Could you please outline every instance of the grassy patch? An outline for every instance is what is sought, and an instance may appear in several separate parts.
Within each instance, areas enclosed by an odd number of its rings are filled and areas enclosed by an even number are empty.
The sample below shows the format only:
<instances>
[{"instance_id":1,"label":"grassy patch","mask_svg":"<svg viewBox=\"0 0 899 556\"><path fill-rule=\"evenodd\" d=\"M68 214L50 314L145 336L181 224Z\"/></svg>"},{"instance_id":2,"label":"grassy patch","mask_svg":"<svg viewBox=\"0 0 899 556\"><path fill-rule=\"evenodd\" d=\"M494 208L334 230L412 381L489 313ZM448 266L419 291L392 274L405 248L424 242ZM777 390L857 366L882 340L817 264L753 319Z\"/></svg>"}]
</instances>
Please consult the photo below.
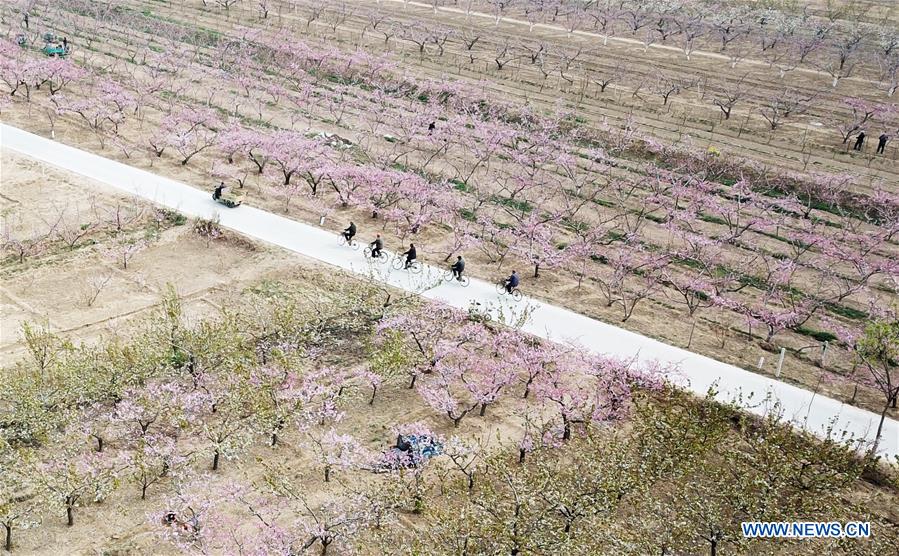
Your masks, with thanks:
<instances>
[{"instance_id":1,"label":"grassy patch","mask_svg":"<svg viewBox=\"0 0 899 556\"><path fill-rule=\"evenodd\" d=\"M500 205L512 208L526 214L533 212L533 206L525 200L519 200L506 197L493 196L492 201Z\"/></svg>"},{"instance_id":2,"label":"grassy patch","mask_svg":"<svg viewBox=\"0 0 899 556\"><path fill-rule=\"evenodd\" d=\"M700 262L693 259L685 258L677 258L671 260L676 264L677 264L691 268L699 269L703 268L703 264Z\"/></svg>"},{"instance_id":3,"label":"grassy patch","mask_svg":"<svg viewBox=\"0 0 899 556\"><path fill-rule=\"evenodd\" d=\"M815 330L803 327L798 327L792 330L798 334L813 338L818 341L823 342L832 342L838 339L836 336L830 332Z\"/></svg>"},{"instance_id":4,"label":"grassy patch","mask_svg":"<svg viewBox=\"0 0 899 556\"><path fill-rule=\"evenodd\" d=\"M469 185L455 178L448 181L453 185L454 189L464 193L470 192L473 189Z\"/></svg>"},{"instance_id":5,"label":"grassy patch","mask_svg":"<svg viewBox=\"0 0 899 556\"><path fill-rule=\"evenodd\" d=\"M563 227L576 233L585 232L590 229L590 224L586 222L579 220L565 217L560 221Z\"/></svg>"},{"instance_id":6,"label":"grassy patch","mask_svg":"<svg viewBox=\"0 0 899 556\"><path fill-rule=\"evenodd\" d=\"M726 225L727 223L725 220L719 217L712 215L704 214L699 215L699 219L706 222L718 224L722 225Z\"/></svg>"},{"instance_id":7,"label":"grassy patch","mask_svg":"<svg viewBox=\"0 0 899 556\"><path fill-rule=\"evenodd\" d=\"M851 308L846 306L833 303L828 303L826 307L831 313L855 320L860 320L865 319L869 316L867 312Z\"/></svg>"}]
</instances>

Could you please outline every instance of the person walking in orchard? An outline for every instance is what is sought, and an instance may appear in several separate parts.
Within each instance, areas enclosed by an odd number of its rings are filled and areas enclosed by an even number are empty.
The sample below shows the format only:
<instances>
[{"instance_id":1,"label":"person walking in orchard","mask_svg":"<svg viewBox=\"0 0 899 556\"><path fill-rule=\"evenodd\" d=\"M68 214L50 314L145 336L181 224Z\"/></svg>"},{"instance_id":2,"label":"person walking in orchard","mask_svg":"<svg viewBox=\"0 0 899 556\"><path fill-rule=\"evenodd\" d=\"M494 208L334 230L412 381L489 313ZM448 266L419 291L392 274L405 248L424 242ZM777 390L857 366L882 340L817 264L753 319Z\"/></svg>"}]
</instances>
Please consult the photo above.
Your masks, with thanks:
<instances>
[{"instance_id":1,"label":"person walking in orchard","mask_svg":"<svg viewBox=\"0 0 899 556\"><path fill-rule=\"evenodd\" d=\"M854 150L857 151L861 151L866 135L864 131L861 131L857 137L856 142L854 146Z\"/></svg>"},{"instance_id":2,"label":"person walking in orchard","mask_svg":"<svg viewBox=\"0 0 899 556\"><path fill-rule=\"evenodd\" d=\"M883 154L887 143L889 140L889 136L885 131L879 138L876 154Z\"/></svg>"}]
</instances>

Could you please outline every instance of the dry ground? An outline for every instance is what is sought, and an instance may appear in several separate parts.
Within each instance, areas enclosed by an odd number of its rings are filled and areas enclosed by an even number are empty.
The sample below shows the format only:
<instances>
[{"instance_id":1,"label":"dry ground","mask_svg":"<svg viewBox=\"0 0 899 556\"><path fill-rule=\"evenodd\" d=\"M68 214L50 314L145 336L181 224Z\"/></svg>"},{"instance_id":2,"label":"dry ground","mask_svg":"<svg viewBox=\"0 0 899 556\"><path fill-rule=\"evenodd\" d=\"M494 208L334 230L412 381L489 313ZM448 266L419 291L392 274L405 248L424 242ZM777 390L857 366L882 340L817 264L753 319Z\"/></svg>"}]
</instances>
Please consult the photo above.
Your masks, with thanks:
<instances>
[{"instance_id":1,"label":"dry ground","mask_svg":"<svg viewBox=\"0 0 899 556\"><path fill-rule=\"evenodd\" d=\"M6 259L0 272L2 336L0 340L0 368L13 364L24 355L18 328L21 322L44 323L71 341L94 344L124 334L155 307L168 283L174 285L183 298L188 322L215 316L222 306L244 306L241 295L248 287L276 283L303 285L312 290L326 280L353 280L304 257L272 247L231 237L208 244L195 234L189 221L164 231L159 240L133 258L126 271L112 265L98 254L99 244L63 249L28 259L22 264ZM125 484L102 503L79 508L73 528L66 527L64 513L43 515L41 528L15 531L16 554L175 554L173 546L161 545L148 522L148 514L158 511L171 490L152 487L143 501L132 485ZM84 215L89 207L110 208L120 202L134 205L138 202L100 185L3 149L1 178L4 216L22 215L15 225L48 218L56 207L48 199L81 198L75 203ZM367 405L367 392L350 399L351 409L338 430L352 434L372 450L384 450L390 442L389 427L398 422L426 421L438 431L450 434L454 429L401 384L382 389L374 405ZM327 485L302 449L302 437L297 433L286 435L275 449L258 443L237 461L227 461L211 480L253 482L263 471L253 463L258 458L283 463L298 471L294 478L313 500L326 496ZM469 419L462 429L466 437L505 438L521 434L511 408L501 403L491 408L489 419ZM83 299L90 277L113 276L89 308ZM337 365L359 365L358 352L335 354ZM345 479L359 486L371 480L372 475L361 471ZM209 461L204 458L197 463L197 469L207 469Z\"/></svg>"},{"instance_id":2,"label":"dry ground","mask_svg":"<svg viewBox=\"0 0 899 556\"><path fill-rule=\"evenodd\" d=\"M164 288L170 283L187 299L190 312L197 316L208 314L248 284L298 266L313 266L312 262L296 255L262 245L237 245L215 241L209 246L193 233L189 222L162 232L161 238L146 249L138 253L125 270L103 257L95 246L84 246L73 250L59 249L19 264L7 259L3 265L0 292L3 296L2 331L0 338L0 362L7 365L21 353L19 326L21 322L47 323L55 331L80 339L97 339L121 326L122 321L140 316L157 303ZM85 179L46 165L4 149L0 174L4 218L8 225L27 227L30 223L52 220L61 210L75 218L78 213L87 222L90 208L111 210L118 202L133 206L142 204L99 183L88 183ZM85 299L94 293L90 280L111 277L90 307Z\"/></svg>"}]
</instances>

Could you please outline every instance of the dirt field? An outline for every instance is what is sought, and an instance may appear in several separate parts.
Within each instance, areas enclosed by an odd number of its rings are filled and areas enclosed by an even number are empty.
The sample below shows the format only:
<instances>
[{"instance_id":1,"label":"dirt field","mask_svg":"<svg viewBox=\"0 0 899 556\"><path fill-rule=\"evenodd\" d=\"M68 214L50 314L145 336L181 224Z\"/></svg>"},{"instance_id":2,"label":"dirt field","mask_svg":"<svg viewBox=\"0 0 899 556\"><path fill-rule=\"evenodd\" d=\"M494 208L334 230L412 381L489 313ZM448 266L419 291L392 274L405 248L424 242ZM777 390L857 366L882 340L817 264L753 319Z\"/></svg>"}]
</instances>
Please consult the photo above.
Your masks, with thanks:
<instances>
[{"instance_id":1,"label":"dirt field","mask_svg":"<svg viewBox=\"0 0 899 556\"><path fill-rule=\"evenodd\" d=\"M74 249L48 253L22 264L4 264L2 291L4 304L1 352L4 366L22 356L18 326L23 322L48 323L51 329L76 339L94 341L126 324L129 319L140 316L157 303L167 284L171 283L189 302L190 312L198 316L217 311L222 302L249 284L295 268L314 266L308 260L261 245L242 245L214 242L209 246L191 230L190 222L163 231L159 239L136 255L125 271L103 257L95 245L80 245ZM63 216L74 222L81 218L85 223L91 220L89 213L111 211L118 204L134 207L142 204L96 183L85 183L82 179L5 150L2 154L3 211L7 223L23 227ZM98 293L92 282L104 284ZM191 265L181 264L187 260L193 261ZM89 307L86 299L94 298Z\"/></svg>"},{"instance_id":2,"label":"dirt field","mask_svg":"<svg viewBox=\"0 0 899 556\"><path fill-rule=\"evenodd\" d=\"M501 98L549 109L562 97L585 120L587 127L627 121L665 141L689 141L722 149L761 163L785 169L849 172L866 176L854 183L865 191L899 180L895 163L899 142L893 142L885 156L849 155L831 130L812 124L842 110L842 94L865 94L865 74L861 72L841 82L839 93L826 90L826 77L804 70L787 73L792 85L822 92L826 98L772 134L757 115L754 103L779 86L771 70L749 61L732 70L702 44L689 64L677 50L656 44L645 51L626 36L615 37L599 51L594 48L596 38L554 28L551 22L532 30L508 20L494 28L489 20L442 9L436 16L423 6L388 1L378 5L360 4L349 15L327 9L315 19L303 2L290 11L280 6L269 21L260 21L254 8L239 5L230 10L204 10L200 3L165 4L141 2L133 4L168 21L188 22L197 28L226 34L240 22L292 29L313 41L386 53L421 76L437 76L448 70ZM655 292L623 326L755 371L762 356L768 363L759 371L773 375L775 356L747 336L738 316L716 310L705 310L695 322L684 317L675 297L668 292ZM393 132L389 126L371 123L377 108L361 96L335 120L332 108L310 104L302 105L303 117L278 103L246 98L232 86L213 82L211 77L198 77L182 96L219 104L220 111L234 103L236 114L286 128L302 126L314 132L336 133L380 156L395 156L396 146L379 140L378 133ZM211 182L209 174L219 163L214 154L200 153L186 166L168 156L158 157L146 152L146 143L163 114L149 107L141 122L123 125L121 148L104 147L79 124L65 117L55 120L54 131L57 139L201 186ZM790 350L781 378L877 410L877 394L840 378L852 370L846 356L831 346L828 374L817 367L821 345L811 338L786 331L777 342ZM737 80L751 74L752 91L726 122L700 87L675 96L665 105L650 95L640 98L626 94L661 65L674 74L702 73L710 92L714 79ZM376 8L394 24L436 18L441 25L483 33L475 62L451 40L439 56L429 46L424 55L398 37L384 42L369 29L371 10ZM584 48L584 55L564 78L547 79L521 57L501 72L490 59L500 39L526 35L558 55L566 49ZM579 287L577 277L564 269L544 271L541 279L528 284L528 292L573 307L575 299L590 301L576 307L594 317L613 322L621 320L618 308L607 308L589 281ZM133 32L126 36L116 29L103 29L107 37L76 54L92 65L112 63L125 73L146 71L127 62L137 40L151 40ZM245 185L254 205L279 212L286 209L282 193L265 180L250 175ZM42 122L44 109L15 103L4 116L13 124L47 134L50 121ZM583 75L601 73L627 59L629 74L604 92L591 90ZM421 255L431 262L439 262L447 241L443 228L425 229L420 236L428 249ZM322 203L302 196L291 201L289 215L317 224ZM507 270L479 251L467 253L474 274L490 279ZM762 245L768 252L781 252L783 245L753 232L739 249L729 250L729 256L742 256ZM364 222L365 211L329 210L326 226L339 230L351 218ZM663 223L648 222L645 234L661 245L671 236ZM867 294L845 298L846 310L862 314L870 301ZM620 166L616 173L624 179L634 179L642 170L638 165ZM872 292L888 305L890 285L880 281ZM452 157L427 169L451 174ZM897 250L894 241L876 254L895 259ZM402 240L389 229L381 228L391 246ZM639 207L644 195L621 201L629 207ZM716 224L703 224L706 234L719 234ZM813 285L817 279L812 272L802 280ZM413 156L406 161L413 166L423 161ZM492 174L477 176L487 182L495 178ZM490 171L497 173L503 166L496 163ZM809 328L827 327L814 321Z\"/></svg>"}]
</instances>

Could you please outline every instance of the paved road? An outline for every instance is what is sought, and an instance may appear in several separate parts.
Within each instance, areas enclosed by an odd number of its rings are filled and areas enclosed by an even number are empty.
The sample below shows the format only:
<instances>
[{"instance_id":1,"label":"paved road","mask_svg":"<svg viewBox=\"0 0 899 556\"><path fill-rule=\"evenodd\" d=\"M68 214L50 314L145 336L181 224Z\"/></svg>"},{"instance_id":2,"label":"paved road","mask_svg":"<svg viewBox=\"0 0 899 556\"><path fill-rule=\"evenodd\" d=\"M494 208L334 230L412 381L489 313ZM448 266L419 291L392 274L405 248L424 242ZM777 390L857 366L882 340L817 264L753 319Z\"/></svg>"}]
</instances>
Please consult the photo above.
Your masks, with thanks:
<instances>
[{"instance_id":1,"label":"paved road","mask_svg":"<svg viewBox=\"0 0 899 556\"><path fill-rule=\"evenodd\" d=\"M515 319L530 310L524 330L547 339L577 342L598 353L677 363L680 369L678 379L687 388L701 395L717 384L719 399L730 400L742 395L742 404L749 411L759 414L769 411L776 402L787 417L798 426L821 435L830 425L873 440L879 418L877 414L678 348L543 302L527 298L517 303L498 293L493 284L474 279L466 289L455 283L439 280L444 270L428 267L420 274L392 270L389 264L367 264L361 252L340 245L334 233L249 206L228 209L212 201L209 193L186 184L95 155L0 123L0 146L81 175L193 217L210 218L218 214L221 225L256 239L279 246L355 273L465 309L474 301L480 302L498 318ZM899 453L899 422L888 418L878 452L891 457Z\"/></svg>"}]
</instances>

